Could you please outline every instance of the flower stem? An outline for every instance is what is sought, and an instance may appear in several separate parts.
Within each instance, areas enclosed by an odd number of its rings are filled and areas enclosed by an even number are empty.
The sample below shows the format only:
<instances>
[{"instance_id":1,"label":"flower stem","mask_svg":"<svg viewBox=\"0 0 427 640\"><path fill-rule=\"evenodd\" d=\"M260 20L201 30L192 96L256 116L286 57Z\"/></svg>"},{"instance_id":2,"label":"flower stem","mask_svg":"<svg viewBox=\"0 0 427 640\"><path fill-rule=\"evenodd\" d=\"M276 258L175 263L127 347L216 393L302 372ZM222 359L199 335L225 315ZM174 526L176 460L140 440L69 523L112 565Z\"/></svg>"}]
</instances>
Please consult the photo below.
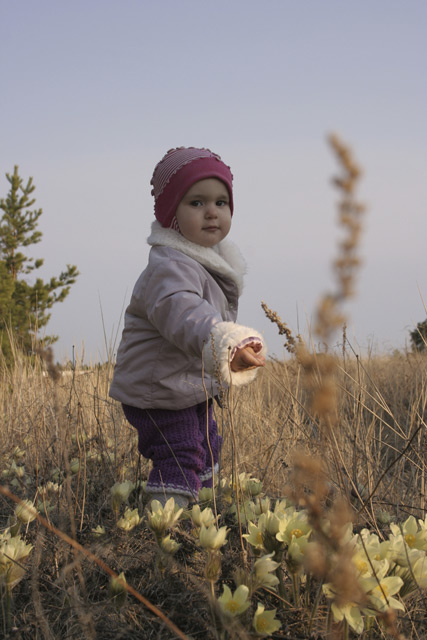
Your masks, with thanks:
<instances>
[{"instance_id":1,"label":"flower stem","mask_svg":"<svg viewBox=\"0 0 427 640\"><path fill-rule=\"evenodd\" d=\"M343 630L343 640L348 640L349 638L349 625L347 619L344 618L343 625L344 623Z\"/></svg>"},{"instance_id":2,"label":"flower stem","mask_svg":"<svg viewBox=\"0 0 427 640\"><path fill-rule=\"evenodd\" d=\"M308 636L311 636L311 633L314 620L318 607L321 595L322 595L322 585L323 583L321 582L317 591L315 599L313 604L308 631Z\"/></svg>"},{"instance_id":3,"label":"flower stem","mask_svg":"<svg viewBox=\"0 0 427 640\"><path fill-rule=\"evenodd\" d=\"M0 600L1 598L0 610L3 614L3 630L6 636L10 630L11 624L11 591L10 587L6 584L4 588L0 590Z\"/></svg>"},{"instance_id":4,"label":"flower stem","mask_svg":"<svg viewBox=\"0 0 427 640\"><path fill-rule=\"evenodd\" d=\"M275 571L275 573L279 581L278 589L280 597L284 600L286 600L286 591L284 583L283 571L281 566L279 566Z\"/></svg>"},{"instance_id":5,"label":"flower stem","mask_svg":"<svg viewBox=\"0 0 427 640\"><path fill-rule=\"evenodd\" d=\"M373 630L373 624L374 618L371 616L367 616L365 622L365 629L367 633L367 636L368 640L372 638Z\"/></svg>"},{"instance_id":6,"label":"flower stem","mask_svg":"<svg viewBox=\"0 0 427 640\"><path fill-rule=\"evenodd\" d=\"M296 607L299 607L299 581L298 576L296 573L292 573L292 586L294 603Z\"/></svg>"},{"instance_id":7,"label":"flower stem","mask_svg":"<svg viewBox=\"0 0 427 640\"><path fill-rule=\"evenodd\" d=\"M327 624L327 629L326 633L327 637L329 637L331 633L332 629L333 614L329 603L328 609Z\"/></svg>"}]
</instances>

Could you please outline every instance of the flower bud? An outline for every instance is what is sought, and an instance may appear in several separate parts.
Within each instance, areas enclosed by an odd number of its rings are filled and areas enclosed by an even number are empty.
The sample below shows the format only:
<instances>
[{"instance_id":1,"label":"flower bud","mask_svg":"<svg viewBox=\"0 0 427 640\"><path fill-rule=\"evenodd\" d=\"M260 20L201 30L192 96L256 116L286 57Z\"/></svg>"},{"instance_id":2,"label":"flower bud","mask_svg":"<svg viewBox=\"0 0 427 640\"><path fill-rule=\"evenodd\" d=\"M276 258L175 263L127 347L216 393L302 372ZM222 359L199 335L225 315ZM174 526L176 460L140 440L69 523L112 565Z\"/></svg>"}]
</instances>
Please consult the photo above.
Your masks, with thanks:
<instances>
[{"instance_id":1,"label":"flower bud","mask_svg":"<svg viewBox=\"0 0 427 640\"><path fill-rule=\"evenodd\" d=\"M91 529L91 532L93 536L98 537L104 536L106 532L105 527L101 526L102 525L97 525L97 527Z\"/></svg>"},{"instance_id":2,"label":"flower bud","mask_svg":"<svg viewBox=\"0 0 427 640\"><path fill-rule=\"evenodd\" d=\"M207 580L211 582L216 583L221 575L221 553L214 551L215 552L209 551L208 558L205 567L204 575Z\"/></svg>"},{"instance_id":3,"label":"flower bud","mask_svg":"<svg viewBox=\"0 0 427 640\"><path fill-rule=\"evenodd\" d=\"M73 474L77 474L79 472L80 466L80 462L78 458L75 458L70 461L70 469Z\"/></svg>"},{"instance_id":4,"label":"flower bud","mask_svg":"<svg viewBox=\"0 0 427 640\"><path fill-rule=\"evenodd\" d=\"M119 609L123 607L126 601L127 596L126 581L125 575L122 571L117 578L111 577L110 582L109 590L109 594L110 598L114 601L115 606Z\"/></svg>"},{"instance_id":5,"label":"flower bud","mask_svg":"<svg viewBox=\"0 0 427 640\"><path fill-rule=\"evenodd\" d=\"M141 522L141 517L139 516L137 508L133 510L126 508L124 516L117 521L117 526L122 529L126 531L130 531Z\"/></svg>"},{"instance_id":6,"label":"flower bud","mask_svg":"<svg viewBox=\"0 0 427 640\"><path fill-rule=\"evenodd\" d=\"M33 504L31 500L23 500L15 509L15 515L18 520L24 524L28 524L36 518L37 511Z\"/></svg>"},{"instance_id":7,"label":"flower bud","mask_svg":"<svg viewBox=\"0 0 427 640\"><path fill-rule=\"evenodd\" d=\"M216 550L225 544L226 540L227 530L226 525L217 530L215 525L212 525L207 528L202 524L199 535L199 540L202 547L207 549Z\"/></svg>"},{"instance_id":8,"label":"flower bud","mask_svg":"<svg viewBox=\"0 0 427 640\"><path fill-rule=\"evenodd\" d=\"M161 549L166 553L170 555L174 555L178 550L181 546L181 545L172 539L171 538L170 534L166 535L168 536L162 538L160 545Z\"/></svg>"},{"instance_id":9,"label":"flower bud","mask_svg":"<svg viewBox=\"0 0 427 640\"><path fill-rule=\"evenodd\" d=\"M122 503L127 501L131 492L136 487L131 481L127 480L127 481L120 483L119 482L115 483L111 489L112 503L113 510L117 513Z\"/></svg>"},{"instance_id":10,"label":"flower bud","mask_svg":"<svg viewBox=\"0 0 427 640\"><path fill-rule=\"evenodd\" d=\"M204 487L199 490L198 497L199 503L209 502L213 500L213 488Z\"/></svg>"}]
</instances>

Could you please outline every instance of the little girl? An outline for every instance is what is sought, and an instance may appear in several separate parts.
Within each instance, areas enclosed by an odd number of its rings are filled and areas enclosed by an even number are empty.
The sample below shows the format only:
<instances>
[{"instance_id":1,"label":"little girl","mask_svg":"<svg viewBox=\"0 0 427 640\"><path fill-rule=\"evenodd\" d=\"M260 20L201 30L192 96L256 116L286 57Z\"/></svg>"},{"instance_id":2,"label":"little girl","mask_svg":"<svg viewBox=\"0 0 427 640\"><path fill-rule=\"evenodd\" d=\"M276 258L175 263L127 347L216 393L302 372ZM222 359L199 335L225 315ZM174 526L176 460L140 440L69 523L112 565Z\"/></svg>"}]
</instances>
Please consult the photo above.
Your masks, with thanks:
<instances>
[{"instance_id":1,"label":"little girl","mask_svg":"<svg viewBox=\"0 0 427 640\"><path fill-rule=\"evenodd\" d=\"M121 402L126 418L138 431L138 448L143 456L152 460L153 465L146 488L150 495L163 503L172 496L179 506L186 507L190 500L196 500L201 486L212 486L213 471L217 468L220 440L212 410L212 398L218 394L218 374L224 384L243 385L254 379L257 367L264 366L265 347L260 333L236 323L238 299L242 291L245 264L237 248L224 238L229 234L233 212L232 173L219 156L206 149L180 147L169 151L155 167L151 182L156 220L147 242L151 247L148 265L137 281L125 317L125 324L109 395Z\"/></svg>"}]
</instances>

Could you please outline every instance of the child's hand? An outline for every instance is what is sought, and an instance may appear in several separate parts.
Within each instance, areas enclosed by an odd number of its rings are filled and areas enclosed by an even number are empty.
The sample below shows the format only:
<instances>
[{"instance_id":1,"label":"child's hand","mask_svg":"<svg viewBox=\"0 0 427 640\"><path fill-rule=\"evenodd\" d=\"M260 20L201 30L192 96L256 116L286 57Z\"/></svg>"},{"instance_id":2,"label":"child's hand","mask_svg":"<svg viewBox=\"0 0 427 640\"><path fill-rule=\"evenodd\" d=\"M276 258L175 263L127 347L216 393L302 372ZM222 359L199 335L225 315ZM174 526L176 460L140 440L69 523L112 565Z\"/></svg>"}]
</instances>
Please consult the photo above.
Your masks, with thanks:
<instances>
[{"instance_id":1,"label":"child's hand","mask_svg":"<svg viewBox=\"0 0 427 640\"><path fill-rule=\"evenodd\" d=\"M245 371L257 368L257 367L264 366L265 362L265 358L257 354L253 347L248 346L236 350L230 365L233 372L238 372Z\"/></svg>"}]
</instances>

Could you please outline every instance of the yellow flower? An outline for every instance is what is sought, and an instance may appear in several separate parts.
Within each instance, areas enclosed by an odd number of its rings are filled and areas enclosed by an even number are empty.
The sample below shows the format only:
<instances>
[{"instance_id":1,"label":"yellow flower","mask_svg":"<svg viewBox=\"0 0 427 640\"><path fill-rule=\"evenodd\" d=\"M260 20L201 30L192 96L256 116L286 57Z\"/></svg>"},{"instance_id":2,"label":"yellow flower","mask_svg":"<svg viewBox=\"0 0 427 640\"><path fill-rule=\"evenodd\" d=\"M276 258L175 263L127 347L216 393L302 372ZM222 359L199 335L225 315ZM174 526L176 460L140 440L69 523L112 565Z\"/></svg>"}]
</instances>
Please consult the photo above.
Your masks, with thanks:
<instances>
[{"instance_id":1,"label":"yellow flower","mask_svg":"<svg viewBox=\"0 0 427 640\"><path fill-rule=\"evenodd\" d=\"M258 528L262 530L263 546L268 553L282 551L285 546L283 543L278 540L277 535L283 525L283 520L286 516L279 516L269 510L266 513L262 513L258 520Z\"/></svg>"},{"instance_id":2,"label":"yellow flower","mask_svg":"<svg viewBox=\"0 0 427 640\"><path fill-rule=\"evenodd\" d=\"M175 503L174 498L169 498L164 506L157 500L151 500L151 511L147 511L148 524L151 530L157 535L161 535L168 529L172 528L177 522L183 512L182 508L175 509Z\"/></svg>"},{"instance_id":3,"label":"yellow flower","mask_svg":"<svg viewBox=\"0 0 427 640\"><path fill-rule=\"evenodd\" d=\"M256 516L255 511L255 503L249 500L246 500L240 507L239 512L240 510L240 520L241 524L246 525L250 520L254 520ZM236 523L240 522L239 521L237 505L233 504L229 511L232 514L234 514Z\"/></svg>"},{"instance_id":4,"label":"yellow flower","mask_svg":"<svg viewBox=\"0 0 427 640\"><path fill-rule=\"evenodd\" d=\"M181 546L181 545L172 539L171 538L170 534L169 533L166 537L162 538L160 545L161 549L166 553L172 555L174 555L178 550Z\"/></svg>"},{"instance_id":5,"label":"yellow flower","mask_svg":"<svg viewBox=\"0 0 427 640\"><path fill-rule=\"evenodd\" d=\"M345 618L349 625L356 633L361 634L364 629L364 621L361 612L359 608L356 604L352 603L346 603L339 607L333 602L331 605L331 610L333 614L335 621L340 622Z\"/></svg>"},{"instance_id":6,"label":"yellow flower","mask_svg":"<svg viewBox=\"0 0 427 640\"><path fill-rule=\"evenodd\" d=\"M425 551L416 547L412 548L409 546L404 536L400 535L390 535L389 541L390 543L390 560L401 567L407 567L414 564L418 558L425 556ZM406 536L412 535L407 532Z\"/></svg>"},{"instance_id":7,"label":"yellow flower","mask_svg":"<svg viewBox=\"0 0 427 640\"><path fill-rule=\"evenodd\" d=\"M247 488L247 483L250 479L250 475L249 475L245 472L241 472L238 477L237 482L232 483L233 488L236 490L237 483L239 487L242 492L245 492Z\"/></svg>"},{"instance_id":8,"label":"yellow flower","mask_svg":"<svg viewBox=\"0 0 427 640\"><path fill-rule=\"evenodd\" d=\"M124 572L121 572L117 578L112 577L110 578L109 593L110 598L112 599L116 607L119 609L125 604L127 596L126 580Z\"/></svg>"},{"instance_id":9,"label":"yellow flower","mask_svg":"<svg viewBox=\"0 0 427 640\"><path fill-rule=\"evenodd\" d=\"M296 511L295 507L285 499L277 501L274 508L274 513L280 517L287 516L285 517L289 519Z\"/></svg>"},{"instance_id":10,"label":"yellow flower","mask_svg":"<svg viewBox=\"0 0 427 640\"><path fill-rule=\"evenodd\" d=\"M14 460L13 460L10 466L10 474L12 475L14 474L17 478L21 478L22 479L25 475L25 468L26 467L17 465Z\"/></svg>"},{"instance_id":11,"label":"yellow flower","mask_svg":"<svg viewBox=\"0 0 427 640\"><path fill-rule=\"evenodd\" d=\"M427 589L427 555L423 556L425 557L420 557L415 563L412 568L414 576L419 587L423 589Z\"/></svg>"},{"instance_id":12,"label":"yellow flower","mask_svg":"<svg viewBox=\"0 0 427 640\"><path fill-rule=\"evenodd\" d=\"M232 502L232 493L233 491L231 479L223 478L222 478L219 485L219 489L222 496L223 500L229 504L233 503Z\"/></svg>"},{"instance_id":13,"label":"yellow flower","mask_svg":"<svg viewBox=\"0 0 427 640\"><path fill-rule=\"evenodd\" d=\"M403 610L405 609L403 604L395 598L391 597L399 591L403 584L402 578L395 576L384 576L388 570L388 564L382 568L377 572L376 577L370 577L365 579L361 579L360 583L362 588L367 595L373 606L373 611L384 611L389 608ZM371 613L369 607L367 611Z\"/></svg>"},{"instance_id":14,"label":"yellow flower","mask_svg":"<svg viewBox=\"0 0 427 640\"><path fill-rule=\"evenodd\" d=\"M353 522L349 522L346 524L340 524L332 525L330 520L327 518L322 518L321 523L321 528L324 534L328 536L332 535L335 539L338 534L340 541L340 547L349 544L355 545L356 543L355 536L353 530Z\"/></svg>"},{"instance_id":15,"label":"yellow flower","mask_svg":"<svg viewBox=\"0 0 427 640\"><path fill-rule=\"evenodd\" d=\"M335 622L341 622L344 618L348 623L349 625L356 633L361 634L364 629L364 621L359 607L353 602L348 602L340 606L339 606L333 601L331 605L331 609ZM323 585L322 589L327 598L336 599L336 593L333 588L332 584L328 583Z\"/></svg>"},{"instance_id":16,"label":"yellow flower","mask_svg":"<svg viewBox=\"0 0 427 640\"><path fill-rule=\"evenodd\" d=\"M360 577L364 578L380 573L384 576L389 567L389 562L385 554L390 546L388 542L382 547L377 536L370 535L364 539L364 546L359 542L358 537L355 538L357 542L353 552L352 561L356 568Z\"/></svg>"},{"instance_id":17,"label":"yellow flower","mask_svg":"<svg viewBox=\"0 0 427 640\"><path fill-rule=\"evenodd\" d=\"M227 616L235 617L247 610L250 605L250 601L248 601L249 589L246 585L240 585L233 594L227 585L223 585L223 593L218 599L218 603L223 613Z\"/></svg>"},{"instance_id":18,"label":"yellow flower","mask_svg":"<svg viewBox=\"0 0 427 640\"><path fill-rule=\"evenodd\" d=\"M212 525L208 528L202 525L199 533L199 540L202 547L207 549L216 550L225 544L226 541L227 529L225 525L217 530L215 525Z\"/></svg>"},{"instance_id":19,"label":"yellow flower","mask_svg":"<svg viewBox=\"0 0 427 640\"><path fill-rule=\"evenodd\" d=\"M265 607L259 602L253 620L253 627L258 635L265 637L269 636L276 631L280 629L281 625L280 621L275 618L276 609L265 611Z\"/></svg>"},{"instance_id":20,"label":"yellow flower","mask_svg":"<svg viewBox=\"0 0 427 640\"><path fill-rule=\"evenodd\" d=\"M208 502L212 500L213 498L213 489L208 487L204 487L199 490L198 497L200 503Z\"/></svg>"},{"instance_id":21,"label":"yellow flower","mask_svg":"<svg viewBox=\"0 0 427 640\"><path fill-rule=\"evenodd\" d=\"M127 501L131 492L132 492L135 486L131 481L128 480L121 483L117 482L111 487L112 505L114 511L118 511L122 503Z\"/></svg>"},{"instance_id":22,"label":"yellow flower","mask_svg":"<svg viewBox=\"0 0 427 640\"><path fill-rule=\"evenodd\" d=\"M421 529L427 531L427 513L424 520L420 519L418 519L418 523L419 523Z\"/></svg>"},{"instance_id":23,"label":"yellow flower","mask_svg":"<svg viewBox=\"0 0 427 640\"><path fill-rule=\"evenodd\" d=\"M130 494L135 487L134 483L128 480L120 483L119 482L115 483L111 489L111 493L113 497L118 497L124 502L127 500Z\"/></svg>"},{"instance_id":24,"label":"yellow flower","mask_svg":"<svg viewBox=\"0 0 427 640\"><path fill-rule=\"evenodd\" d=\"M254 512L256 516L260 516L263 513L267 513L270 509L270 504L271 502L269 497L265 497L263 498L258 498L252 503L254 506Z\"/></svg>"},{"instance_id":25,"label":"yellow flower","mask_svg":"<svg viewBox=\"0 0 427 640\"><path fill-rule=\"evenodd\" d=\"M282 520L279 516L269 510L268 512L261 514L261 515L258 521L258 526L271 535L274 536L279 532Z\"/></svg>"},{"instance_id":26,"label":"yellow flower","mask_svg":"<svg viewBox=\"0 0 427 640\"><path fill-rule=\"evenodd\" d=\"M397 539L401 534L409 547L411 549L427 550L427 531L423 526L419 531L416 520L413 516L409 516L405 522L400 526L393 523L390 524L390 528L393 534Z\"/></svg>"},{"instance_id":27,"label":"yellow flower","mask_svg":"<svg viewBox=\"0 0 427 640\"><path fill-rule=\"evenodd\" d=\"M308 522L308 517L306 512L302 511L300 512L296 512L293 516L288 519L281 519L279 525L279 531L276 535L276 539L289 545L294 537L295 538L308 537L311 532L311 528Z\"/></svg>"},{"instance_id":28,"label":"yellow flower","mask_svg":"<svg viewBox=\"0 0 427 640\"><path fill-rule=\"evenodd\" d=\"M421 551L414 550L410 550L411 556L410 568L397 565L393 568L393 574L402 578L403 584L399 592L402 599L405 599L415 591L427 588L427 554Z\"/></svg>"},{"instance_id":29,"label":"yellow flower","mask_svg":"<svg viewBox=\"0 0 427 640\"><path fill-rule=\"evenodd\" d=\"M271 574L271 572L275 571L280 564L272 560L273 555L274 557L274 552L263 556L254 562L254 571L256 578L257 583L261 586L272 588L276 586L279 582L277 576Z\"/></svg>"},{"instance_id":30,"label":"yellow flower","mask_svg":"<svg viewBox=\"0 0 427 640\"><path fill-rule=\"evenodd\" d=\"M255 478L251 478L247 481L247 485L246 487L249 494L254 497L260 494L262 490L263 484L259 479Z\"/></svg>"},{"instance_id":31,"label":"yellow flower","mask_svg":"<svg viewBox=\"0 0 427 640\"><path fill-rule=\"evenodd\" d=\"M37 510L34 506L31 500L23 500L15 509L15 515L18 520L24 524L27 524L35 519L37 514Z\"/></svg>"},{"instance_id":32,"label":"yellow flower","mask_svg":"<svg viewBox=\"0 0 427 640\"><path fill-rule=\"evenodd\" d=\"M293 535L290 543L287 550L286 562L287 566L291 573L296 574L300 573L302 569L304 561L305 552L308 545L308 538L310 534L297 536Z\"/></svg>"},{"instance_id":33,"label":"yellow flower","mask_svg":"<svg viewBox=\"0 0 427 640\"><path fill-rule=\"evenodd\" d=\"M372 533L367 529L362 529L361 533L356 535L352 538L355 543L355 554L362 550L366 558L366 552L370 558L375 561L390 560L391 558L391 549L392 545L390 540L380 542L378 535ZM360 539L360 537L363 541L363 545Z\"/></svg>"},{"instance_id":34,"label":"yellow flower","mask_svg":"<svg viewBox=\"0 0 427 640\"><path fill-rule=\"evenodd\" d=\"M110 594L113 596L117 595L127 590L126 589L124 585L127 583L124 572L122 572L116 577L111 577L110 582Z\"/></svg>"},{"instance_id":35,"label":"yellow flower","mask_svg":"<svg viewBox=\"0 0 427 640\"><path fill-rule=\"evenodd\" d=\"M5 535L0 540L0 585L5 584L9 587L12 587L19 582L25 573L25 570L22 564L29 554L32 548L32 544L26 544L19 536L9 537Z\"/></svg>"},{"instance_id":36,"label":"yellow flower","mask_svg":"<svg viewBox=\"0 0 427 640\"><path fill-rule=\"evenodd\" d=\"M12 453L12 456L15 461L16 462L20 462L25 457L26 453L23 449L22 451L17 445Z\"/></svg>"},{"instance_id":37,"label":"yellow flower","mask_svg":"<svg viewBox=\"0 0 427 640\"><path fill-rule=\"evenodd\" d=\"M57 483L51 482L53 481L48 481L41 491L44 494L60 494L62 490L62 486Z\"/></svg>"},{"instance_id":38,"label":"yellow flower","mask_svg":"<svg viewBox=\"0 0 427 640\"><path fill-rule=\"evenodd\" d=\"M216 519L212 511L212 509L208 508L201 510L199 505L195 504L192 508L190 515L193 522L196 527L200 527L202 524L207 527L208 527L215 523Z\"/></svg>"},{"instance_id":39,"label":"yellow flower","mask_svg":"<svg viewBox=\"0 0 427 640\"><path fill-rule=\"evenodd\" d=\"M260 550L264 549L263 540L263 529L257 526L251 522L248 522L248 529L249 533L243 535L251 545Z\"/></svg>"},{"instance_id":40,"label":"yellow flower","mask_svg":"<svg viewBox=\"0 0 427 640\"><path fill-rule=\"evenodd\" d=\"M137 508L133 510L126 508L125 511L124 516L117 521L117 526L122 529L126 531L130 531L141 522L141 517L139 516Z\"/></svg>"},{"instance_id":41,"label":"yellow flower","mask_svg":"<svg viewBox=\"0 0 427 640\"><path fill-rule=\"evenodd\" d=\"M97 525L97 527L91 529L92 535L94 535L96 537L100 537L104 535L105 535L106 531L104 527L100 525Z\"/></svg>"}]
</instances>

